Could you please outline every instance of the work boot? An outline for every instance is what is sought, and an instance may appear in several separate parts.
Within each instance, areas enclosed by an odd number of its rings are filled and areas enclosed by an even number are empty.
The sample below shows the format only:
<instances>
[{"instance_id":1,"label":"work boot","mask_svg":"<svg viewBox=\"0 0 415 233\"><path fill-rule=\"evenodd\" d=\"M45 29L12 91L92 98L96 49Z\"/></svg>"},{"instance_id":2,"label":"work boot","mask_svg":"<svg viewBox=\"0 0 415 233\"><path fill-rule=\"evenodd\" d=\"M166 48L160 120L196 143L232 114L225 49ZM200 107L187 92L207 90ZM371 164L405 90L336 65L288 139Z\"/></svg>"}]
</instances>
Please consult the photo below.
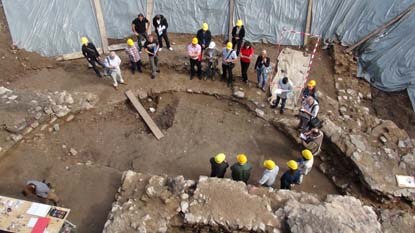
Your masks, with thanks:
<instances>
[{"instance_id":1,"label":"work boot","mask_svg":"<svg viewBox=\"0 0 415 233\"><path fill-rule=\"evenodd\" d=\"M284 109L280 109L280 114L284 114Z\"/></svg>"}]
</instances>

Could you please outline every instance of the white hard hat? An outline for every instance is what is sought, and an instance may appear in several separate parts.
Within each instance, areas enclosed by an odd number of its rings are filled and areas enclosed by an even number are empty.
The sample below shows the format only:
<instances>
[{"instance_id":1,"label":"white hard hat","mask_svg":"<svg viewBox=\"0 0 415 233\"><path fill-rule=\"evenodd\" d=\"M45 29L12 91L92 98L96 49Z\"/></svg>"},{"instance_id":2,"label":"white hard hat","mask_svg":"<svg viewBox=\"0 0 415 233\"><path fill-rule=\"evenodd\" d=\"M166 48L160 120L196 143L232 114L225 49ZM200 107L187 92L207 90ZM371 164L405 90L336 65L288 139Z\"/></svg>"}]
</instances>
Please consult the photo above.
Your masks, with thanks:
<instances>
[{"instance_id":1,"label":"white hard hat","mask_svg":"<svg viewBox=\"0 0 415 233\"><path fill-rule=\"evenodd\" d=\"M209 49L214 49L216 45L214 41L211 41L208 46Z\"/></svg>"}]
</instances>

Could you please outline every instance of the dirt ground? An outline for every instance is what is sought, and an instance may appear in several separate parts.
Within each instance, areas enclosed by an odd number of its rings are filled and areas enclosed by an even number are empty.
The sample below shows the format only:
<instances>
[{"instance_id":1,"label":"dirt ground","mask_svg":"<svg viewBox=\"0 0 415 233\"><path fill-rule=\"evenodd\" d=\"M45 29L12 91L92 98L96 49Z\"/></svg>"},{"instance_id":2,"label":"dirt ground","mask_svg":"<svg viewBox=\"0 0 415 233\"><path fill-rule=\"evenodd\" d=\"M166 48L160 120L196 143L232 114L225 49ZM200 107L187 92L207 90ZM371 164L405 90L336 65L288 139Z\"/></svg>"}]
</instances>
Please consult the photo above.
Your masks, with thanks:
<instances>
[{"instance_id":1,"label":"dirt ground","mask_svg":"<svg viewBox=\"0 0 415 233\"><path fill-rule=\"evenodd\" d=\"M165 51L161 53L161 75L155 80L151 80L148 69L142 74L132 76L129 72L123 72L128 85L116 90L112 88L110 80L98 80L82 59L68 62L58 62L13 47L2 9L0 9L0 67L3 73L0 77L0 86L14 89L30 91L84 91L96 94L100 100L96 109L79 114L72 122L63 124L58 132L35 134L27 140L11 150L0 161L0 194L20 198L24 198L20 193L23 183L29 179L46 179L54 184L57 192L63 200L63 205L72 209L69 219L79 227L79 232L101 232L120 182L121 173L128 169L155 174L183 175L187 178L196 179L200 175L207 175L209 171L208 159L217 153L222 152L226 153L230 162L234 162L236 153L246 153L254 166L251 183L255 183L262 171L260 162L267 158L272 158L285 170L284 161L299 157L299 148L266 122L258 118L238 104L230 101L207 96L182 93L162 93L161 98L145 105L157 108L154 118L167 137L158 142L145 126L133 109L125 102L124 91L128 89L142 89L149 90L167 86L184 88L201 87L208 89L218 89L231 95L231 90L226 88L224 83L210 81L188 80L188 75L173 72L166 64L176 61L185 54L184 48L191 38L189 35L170 35L176 52ZM404 94L394 95L372 90L374 108L379 116L396 121L398 125L413 133L415 115L410 108L410 104ZM336 99L333 77L333 60L326 51L319 51L310 77L317 80L319 90ZM294 189L323 195L337 192L332 182L317 169L319 161L317 159L315 167L303 184ZM275 45L257 44L255 47L257 55L261 49L267 49L273 62L277 57ZM249 73L251 86L255 85L256 79L252 64ZM393 112L387 110L398 101L404 101L403 105ZM68 154L70 148L76 149L79 153L74 156ZM1 122L11 115L2 113L0 117ZM118 52L124 62L126 58L123 52ZM234 72L239 77L239 64ZM127 69L126 61L122 68Z\"/></svg>"},{"instance_id":2,"label":"dirt ground","mask_svg":"<svg viewBox=\"0 0 415 233\"><path fill-rule=\"evenodd\" d=\"M187 178L196 179L201 175L208 175L210 171L208 161L211 156L220 152L227 153L230 164L234 162L237 153L246 153L254 166L250 183L255 184L262 174L261 160L272 158L281 166L281 173L285 170L285 162L290 159L299 158L299 149L269 124L243 108L239 104L202 95L180 94L163 94L157 106L156 121L173 122L172 126L167 129L170 124L163 124L165 136L161 141L157 141L148 131L133 109L125 103L96 110L82 114L73 121L62 126L59 132L47 134L42 137L34 137L9 152L0 165L1 176L0 183L0 194L23 198L19 193L21 186L17 185L23 183L27 178L46 179L56 185L56 190L63 200L63 205L72 209L69 220L79 226L79 232L99 232L102 228L119 184L121 172L129 169L143 173L177 175L183 175ZM295 189L320 194L337 193L333 184L318 169L314 169L303 184ZM75 157L68 154L70 147L79 151ZM166 112L175 113L164 117Z\"/></svg>"}]
</instances>

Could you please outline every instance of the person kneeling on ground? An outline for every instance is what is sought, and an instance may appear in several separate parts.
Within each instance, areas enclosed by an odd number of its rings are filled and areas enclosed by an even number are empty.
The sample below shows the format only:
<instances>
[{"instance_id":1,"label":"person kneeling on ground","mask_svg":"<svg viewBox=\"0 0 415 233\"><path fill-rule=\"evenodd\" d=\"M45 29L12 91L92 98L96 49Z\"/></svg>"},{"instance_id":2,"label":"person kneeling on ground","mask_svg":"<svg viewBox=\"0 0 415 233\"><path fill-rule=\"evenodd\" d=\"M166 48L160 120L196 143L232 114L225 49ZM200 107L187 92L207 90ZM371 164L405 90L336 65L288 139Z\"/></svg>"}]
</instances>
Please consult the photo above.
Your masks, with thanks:
<instances>
[{"instance_id":1,"label":"person kneeling on ground","mask_svg":"<svg viewBox=\"0 0 415 233\"><path fill-rule=\"evenodd\" d=\"M300 110L300 115L299 113L300 121L299 127L301 131L305 131L309 129L310 123L313 119L317 119L317 117L319 110L319 105L317 101L311 96L308 96L303 106Z\"/></svg>"},{"instance_id":2,"label":"person kneeling on ground","mask_svg":"<svg viewBox=\"0 0 415 233\"><path fill-rule=\"evenodd\" d=\"M271 58L267 57L267 53L266 50L264 50L260 53L262 54L257 58L254 69L257 71L257 79L258 83L257 87L262 89L264 92L266 91L265 86L266 88L267 79L269 71L270 65L270 59Z\"/></svg>"},{"instance_id":3,"label":"person kneeling on ground","mask_svg":"<svg viewBox=\"0 0 415 233\"><path fill-rule=\"evenodd\" d=\"M265 168L263 175L259 181L257 182L261 185L265 187L272 187L275 181L279 171L279 167L276 165L274 161L270 160L265 160L263 164L263 165Z\"/></svg>"},{"instance_id":4,"label":"person kneeling on ground","mask_svg":"<svg viewBox=\"0 0 415 233\"><path fill-rule=\"evenodd\" d=\"M236 181L243 181L246 185L248 181L250 176L250 173L252 169L252 165L248 162L247 163L247 159L246 155L242 154L240 154L237 156L237 160L238 162L232 165L230 169L231 169L232 173L232 179Z\"/></svg>"},{"instance_id":5,"label":"person kneeling on ground","mask_svg":"<svg viewBox=\"0 0 415 233\"><path fill-rule=\"evenodd\" d=\"M105 68L105 66L100 60L100 55L95 46L93 43L89 42L87 38L86 37L82 37L81 39L82 47L82 53L92 67L98 77L102 78L102 76L100 72L97 67L97 64Z\"/></svg>"},{"instance_id":6,"label":"person kneeling on ground","mask_svg":"<svg viewBox=\"0 0 415 233\"><path fill-rule=\"evenodd\" d=\"M233 76L232 71L235 65L235 64L237 57L236 53L232 48L232 44L231 42L227 42L226 46L222 51L222 80L225 81L227 80L227 86L231 88L233 81Z\"/></svg>"},{"instance_id":7,"label":"person kneeling on ground","mask_svg":"<svg viewBox=\"0 0 415 233\"><path fill-rule=\"evenodd\" d=\"M142 73L142 68L141 57L139 52L133 40L132 39L128 39L127 42L128 47L125 50L129 58L130 62L131 70L132 74L134 74L136 70L141 73Z\"/></svg>"},{"instance_id":8,"label":"person kneeling on ground","mask_svg":"<svg viewBox=\"0 0 415 233\"><path fill-rule=\"evenodd\" d=\"M205 61L207 62L206 75L205 80L208 78L215 80L215 76L217 72L218 60L220 55L218 50L215 49L216 45L214 41L211 41L207 49L205 50L204 55Z\"/></svg>"},{"instance_id":9,"label":"person kneeling on ground","mask_svg":"<svg viewBox=\"0 0 415 233\"><path fill-rule=\"evenodd\" d=\"M224 178L226 171L229 166L228 162L226 160L226 155L222 153L220 153L210 159L211 169L211 173L210 177L213 177Z\"/></svg>"},{"instance_id":10,"label":"person kneeling on ground","mask_svg":"<svg viewBox=\"0 0 415 233\"><path fill-rule=\"evenodd\" d=\"M314 161L312 152L309 150L306 149L302 151L302 158L298 160L297 161L301 175L299 180L299 184L301 184L303 180L303 177L309 173L311 171L313 164Z\"/></svg>"},{"instance_id":11,"label":"person kneeling on ground","mask_svg":"<svg viewBox=\"0 0 415 233\"><path fill-rule=\"evenodd\" d=\"M284 112L286 102L288 93L292 92L293 86L291 82L288 78L289 77L284 77L280 79L278 83L278 87L280 91L281 92L277 94L277 97L275 103L270 107L274 108L278 107L278 106L281 99L281 103L280 114L283 114Z\"/></svg>"},{"instance_id":12,"label":"person kneeling on ground","mask_svg":"<svg viewBox=\"0 0 415 233\"><path fill-rule=\"evenodd\" d=\"M121 60L117 54L113 51L111 51L109 56L106 57L105 60L106 67L108 75L109 75L112 77L113 81L113 85L115 89L118 89L118 82L121 84L126 84L123 79L120 68Z\"/></svg>"},{"instance_id":13,"label":"person kneeling on ground","mask_svg":"<svg viewBox=\"0 0 415 233\"><path fill-rule=\"evenodd\" d=\"M304 147L305 148L309 150L314 154L312 155L318 155L321 150L321 146L324 138L324 135L322 131L317 128L312 128L312 129L306 132L300 134L300 139L302 140L302 144Z\"/></svg>"},{"instance_id":14,"label":"person kneeling on ground","mask_svg":"<svg viewBox=\"0 0 415 233\"><path fill-rule=\"evenodd\" d=\"M195 65L197 68L197 75L200 81L202 79L201 60L201 54L202 50L200 45L198 44L198 40L196 37L192 39L192 43L187 46L187 50L190 60L190 80L192 80L196 72L195 69Z\"/></svg>"},{"instance_id":15,"label":"person kneeling on ground","mask_svg":"<svg viewBox=\"0 0 415 233\"><path fill-rule=\"evenodd\" d=\"M298 169L298 164L296 161L292 160L291 160L287 162L287 166L289 167L289 170L288 170L284 173L280 179L281 185L280 189L286 189L291 190L291 189L295 184L299 184L301 174L299 170Z\"/></svg>"},{"instance_id":16,"label":"person kneeling on ground","mask_svg":"<svg viewBox=\"0 0 415 233\"><path fill-rule=\"evenodd\" d=\"M144 45L144 51L148 54L151 71L151 77L153 80L156 76L157 72L161 72L160 71L158 67L158 51L159 49L158 42L155 40L153 35L149 35L148 38L148 39Z\"/></svg>"},{"instance_id":17,"label":"person kneeling on ground","mask_svg":"<svg viewBox=\"0 0 415 233\"><path fill-rule=\"evenodd\" d=\"M29 180L31 181L27 181L23 191L22 192L23 195L26 196L30 194L35 195L40 198L41 198L46 201L50 201L54 204L53 205L57 206L59 202L59 198L58 197L51 188L51 187L50 183L47 183L44 181Z\"/></svg>"}]
</instances>

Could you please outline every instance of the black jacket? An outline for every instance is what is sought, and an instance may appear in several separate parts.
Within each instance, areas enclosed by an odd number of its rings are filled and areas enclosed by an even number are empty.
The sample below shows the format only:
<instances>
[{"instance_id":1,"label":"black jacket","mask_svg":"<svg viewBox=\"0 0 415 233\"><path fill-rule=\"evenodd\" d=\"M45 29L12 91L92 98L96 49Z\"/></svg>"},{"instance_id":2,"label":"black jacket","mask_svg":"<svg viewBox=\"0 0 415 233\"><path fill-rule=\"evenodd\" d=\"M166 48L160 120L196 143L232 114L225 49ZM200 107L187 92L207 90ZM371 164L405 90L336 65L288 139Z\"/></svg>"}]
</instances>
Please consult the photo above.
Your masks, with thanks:
<instances>
[{"instance_id":1,"label":"black jacket","mask_svg":"<svg viewBox=\"0 0 415 233\"><path fill-rule=\"evenodd\" d=\"M207 48L210 43L212 38L210 30L208 30L204 32L203 29L199 29L201 30L198 30L197 35L199 45L205 45L205 48ZM205 41L203 44L203 40Z\"/></svg>"},{"instance_id":2,"label":"black jacket","mask_svg":"<svg viewBox=\"0 0 415 233\"><path fill-rule=\"evenodd\" d=\"M263 65L265 65L265 67L269 67L270 63L270 58L268 57L264 58L266 59L264 64L262 63L262 59L263 60L261 55L259 56L258 57L256 61L254 69L262 68Z\"/></svg>"},{"instance_id":3,"label":"black jacket","mask_svg":"<svg viewBox=\"0 0 415 233\"><path fill-rule=\"evenodd\" d=\"M161 26L165 26L165 29L163 31L165 32L167 30L168 26L167 19L162 15L156 15L153 19L153 25L155 29L155 30L157 34L157 29L161 24ZM160 18L160 24L157 23L157 16L161 17Z\"/></svg>"},{"instance_id":4,"label":"black jacket","mask_svg":"<svg viewBox=\"0 0 415 233\"><path fill-rule=\"evenodd\" d=\"M210 159L211 167L211 175L209 176L214 177L223 178L225 174L227 169L229 166L229 164L225 161L220 164L216 163L214 158L213 157Z\"/></svg>"},{"instance_id":5,"label":"black jacket","mask_svg":"<svg viewBox=\"0 0 415 233\"><path fill-rule=\"evenodd\" d=\"M242 40L243 40L243 39L245 35L245 31L244 26L241 26L241 28L239 32L239 39ZM233 26L232 33L232 38L234 38L238 35L236 35L237 29L236 25L234 28Z\"/></svg>"},{"instance_id":6,"label":"black jacket","mask_svg":"<svg viewBox=\"0 0 415 233\"><path fill-rule=\"evenodd\" d=\"M89 58L96 58L100 56L100 55L95 46L93 43L90 42L86 45L82 45L82 52L84 56L84 57Z\"/></svg>"}]
</instances>

